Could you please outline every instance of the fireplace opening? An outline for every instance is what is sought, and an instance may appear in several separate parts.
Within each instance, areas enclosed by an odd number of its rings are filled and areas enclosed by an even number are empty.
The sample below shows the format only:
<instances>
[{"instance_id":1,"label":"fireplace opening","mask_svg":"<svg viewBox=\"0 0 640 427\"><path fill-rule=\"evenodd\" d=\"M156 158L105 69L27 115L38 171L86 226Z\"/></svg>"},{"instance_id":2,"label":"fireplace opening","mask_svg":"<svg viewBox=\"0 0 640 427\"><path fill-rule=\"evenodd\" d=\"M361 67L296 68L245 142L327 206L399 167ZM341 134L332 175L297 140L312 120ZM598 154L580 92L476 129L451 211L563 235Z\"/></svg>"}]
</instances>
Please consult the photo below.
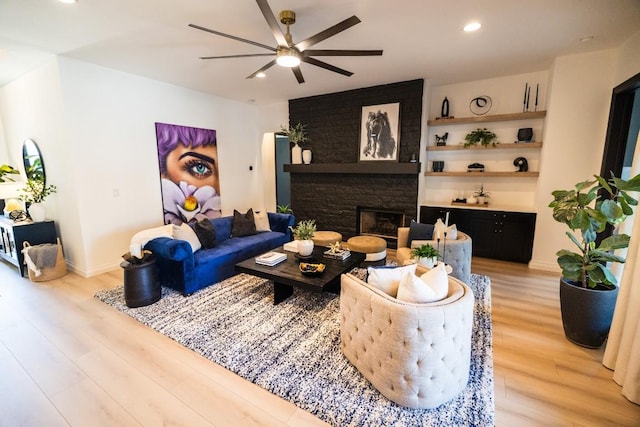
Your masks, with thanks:
<instances>
[{"instance_id":1,"label":"fireplace opening","mask_svg":"<svg viewBox=\"0 0 640 427\"><path fill-rule=\"evenodd\" d=\"M403 227L405 222L405 217L404 212L391 209L357 207L357 225L356 229L358 235L369 235L384 238L387 242L388 247L393 248L397 248L397 233L398 227Z\"/></svg>"}]
</instances>

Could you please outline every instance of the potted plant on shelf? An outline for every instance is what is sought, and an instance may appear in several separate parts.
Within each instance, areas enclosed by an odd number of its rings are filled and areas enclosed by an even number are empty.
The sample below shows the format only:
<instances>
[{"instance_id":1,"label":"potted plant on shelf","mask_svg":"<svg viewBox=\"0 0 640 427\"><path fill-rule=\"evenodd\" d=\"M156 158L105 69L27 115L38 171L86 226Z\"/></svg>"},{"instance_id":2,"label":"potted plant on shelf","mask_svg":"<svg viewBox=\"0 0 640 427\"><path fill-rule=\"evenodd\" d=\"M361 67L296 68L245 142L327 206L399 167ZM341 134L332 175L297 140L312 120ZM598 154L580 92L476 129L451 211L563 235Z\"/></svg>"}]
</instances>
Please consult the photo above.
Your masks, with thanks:
<instances>
[{"instance_id":1,"label":"potted plant on shelf","mask_svg":"<svg viewBox=\"0 0 640 427\"><path fill-rule=\"evenodd\" d=\"M615 228L625 221L628 216L633 214L633 208L639 201L628 193L640 190L640 175L624 180L613 176L608 180L594 174L595 179L578 183L572 190L557 190L552 192L554 200L548 205L553 209L553 218L571 229L565 233L576 247L575 251L564 249L557 252L557 261L562 271L560 283L560 298L562 319L565 336L571 341L584 347L599 348L607 337L610 327L618 291L616 278L610 268L610 263L624 263L626 258L612 251L628 247L630 236L626 234L619 234ZM600 235L606 230L611 230L612 234L604 238Z\"/></svg>"},{"instance_id":2,"label":"potted plant on shelf","mask_svg":"<svg viewBox=\"0 0 640 427\"><path fill-rule=\"evenodd\" d=\"M314 245L312 238L316 230L315 220L305 220L298 222L297 227L289 227L297 241L298 254L303 257L310 256L313 251Z\"/></svg>"},{"instance_id":3,"label":"potted plant on shelf","mask_svg":"<svg viewBox=\"0 0 640 427\"><path fill-rule=\"evenodd\" d=\"M474 192L474 196L477 201L478 204L488 204L491 193L486 191L484 191L484 187L481 183L480 186L478 186L476 191Z\"/></svg>"},{"instance_id":4,"label":"potted plant on shelf","mask_svg":"<svg viewBox=\"0 0 640 427\"><path fill-rule=\"evenodd\" d=\"M46 185L42 179L28 178L24 187L19 190L22 194L19 195L19 199L25 202L28 206L28 211L33 221L37 222L44 221L46 217L46 209L43 203L46 197L58 191L55 185Z\"/></svg>"},{"instance_id":5,"label":"potted plant on shelf","mask_svg":"<svg viewBox=\"0 0 640 427\"><path fill-rule=\"evenodd\" d=\"M287 128L281 125L281 129L282 131L294 145L291 150L292 158L292 164L302 164L302 149L300 144L306 142L310 140L307 135L306 126L299 122L295 125ZM309 159L308 164L310 161L310 155L311 151L307 150L310 151L308 155Z\"/></svg>"},{"instance_id":6,"label":"potted plant on shelf","mask_svg":"<svg viewBox=\"0 0 640 427\"><path fill-rule=\"evenodd\" d=\"M410 253L412 258L416 259L418 263L428 268L432 268L438 263L438 259L441 255L439 251L430 244L424 244L420 246L412 249Z\"/></svg>"},{"instance_id":7,"label":"potted plant on shelf","mask_svg":"<svg viewBox=\"0 0 640 427\"><path fill-rule=\"evenodd\" d=\"M484 147L491 145L494 147L498 145L497 137L495 133L485 128L481 129L479 128L467 134L464 139L465 139L464 147L476 146L480 144Z\"/></svg>"}]
</instances>

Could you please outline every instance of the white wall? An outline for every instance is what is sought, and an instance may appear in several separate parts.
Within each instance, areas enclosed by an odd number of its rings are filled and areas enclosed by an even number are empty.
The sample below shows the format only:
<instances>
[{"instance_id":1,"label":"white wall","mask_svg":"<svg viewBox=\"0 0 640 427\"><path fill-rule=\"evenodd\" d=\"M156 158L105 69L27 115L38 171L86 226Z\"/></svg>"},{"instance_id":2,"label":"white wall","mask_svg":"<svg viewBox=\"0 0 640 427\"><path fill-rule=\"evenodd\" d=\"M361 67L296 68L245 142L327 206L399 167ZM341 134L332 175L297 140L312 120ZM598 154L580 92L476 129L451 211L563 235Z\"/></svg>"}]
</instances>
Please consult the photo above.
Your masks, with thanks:
<instances>
[{"instance_id":1,"label":"white wall","mask_svg":"<svg viewBox=\"0 0 640 427\"><path fill-rule=\"evenodd\" d=\"M547 119L545 125L544 140L545 144L542 149L541 168L537 191L537 220L533 256L530 267L555 271L559 271L555 253L571 244L565 234L567 228L553 219L551 210L548 206L552 199L551 192L557 189L572 189L576 183L589 179L600 171L612 90L614 86L614 75L617 56L616 50L607 50L590 53L556 58L551 72Z\"/></svg>"},{"instance_id":2,"label":"white wall","mask_svg":"<svg viewBox=\"0 0 640 427\"><path fill-rule=\"evenodd\" d=\"M618 54L615 81L615 86L627 80L640 72L640 31L620 46Z\"/></svg>"},{"instance_id":3,"label":"white wall","mask_svg":"<svg viewBox=\"0 0 640 427\"><path fill-rule=\"evenodd\" d=\"M154 122L162 122L216 129L218 137L222 206L224 215L263 204L262 180L255 166L252 172L248 167L259 165L261 158L260 147L265 126L276 130L281 122L280 117L273 123L260 119L257 107L228 100L67 58L59 58L47 66L0 89L0 110L11 152L17 152L24 137L31 136L42 146L49 182L58 185L59 191L49 203L51 217L56 220L65 245L66 256L71 268L86 276L117 268L133 234L142 229L162 224L162 210Z\"/></svg>"}]
</instances>

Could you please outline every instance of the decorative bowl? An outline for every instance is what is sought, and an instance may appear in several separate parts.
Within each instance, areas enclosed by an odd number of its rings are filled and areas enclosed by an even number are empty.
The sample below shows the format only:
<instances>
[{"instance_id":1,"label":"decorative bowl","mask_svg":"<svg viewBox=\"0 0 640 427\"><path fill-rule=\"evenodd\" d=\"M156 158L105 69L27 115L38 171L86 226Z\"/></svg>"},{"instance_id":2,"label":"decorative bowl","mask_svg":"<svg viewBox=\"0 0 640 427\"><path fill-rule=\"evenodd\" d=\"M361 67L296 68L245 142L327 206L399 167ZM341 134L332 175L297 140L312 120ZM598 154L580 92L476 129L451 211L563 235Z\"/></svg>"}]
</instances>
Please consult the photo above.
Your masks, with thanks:
<instances>
[{"instance_id":1,"label":"decorative bowl","mask_svg":"<svg viewBox=\"0 0 640 427\"><path fill-rule=\"evenodd\" d=\"M299 265L300 270L302 274L307 275L313 276L314 275L319 275L323 273L325 268L325 265L321 263L316 264L312 263L308 263L302 262Z\"/></svg>"}]
</instances>

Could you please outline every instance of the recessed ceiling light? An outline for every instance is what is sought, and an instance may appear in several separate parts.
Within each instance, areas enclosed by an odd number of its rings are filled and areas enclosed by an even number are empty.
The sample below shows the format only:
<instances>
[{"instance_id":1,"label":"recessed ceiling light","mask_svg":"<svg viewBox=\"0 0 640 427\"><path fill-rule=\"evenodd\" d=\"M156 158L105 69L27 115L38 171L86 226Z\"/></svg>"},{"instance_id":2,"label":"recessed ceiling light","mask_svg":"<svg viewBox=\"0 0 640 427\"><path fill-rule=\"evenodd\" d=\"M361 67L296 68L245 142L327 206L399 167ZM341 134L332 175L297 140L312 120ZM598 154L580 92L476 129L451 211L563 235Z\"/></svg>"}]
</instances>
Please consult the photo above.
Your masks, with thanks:
<instances>
[{"instance_id":1,"label":"recessed ceiling light","mask_svg":"<svg viewBox=\"0 0 640 427\"><path fill-rule=\"evenodd\" d=\"M77 0L57 0L62 3L69 4L77 3Z\"/></svg>"},{"instance_id":2,"label":"recessed ceiling light","mask_svg":"<svg viewBox=\"0 0 640 427\"><path fill-rule=\"evenodd\" d=\"M584 36L579 38L579 41L583 43L587 43L593 40L594 38L595 37L590 35L588 36Z\"/></svg>"},{"instance_id":3,"label":"recessed ceiling light","mask_svg":"<svg viewBox=\"0 0 640 427\"><path fill-rule=\"evenodd\" d=\"M466 32L471 32L476 31L481 28L481 24L478 22L473 22L464 26L463 30Z\"/></svg>"},{"instance_id":4,"label":"recessed ceiling light","mask_svg":"<svg viewBox=\"0 0 640 427\"><path fill-rule=\"evenodd\" d=\"M260 72L256 74L255 77L260 78L265 78L266 76L266 74L264 72Z\"/></svg>"}]
</instances>

